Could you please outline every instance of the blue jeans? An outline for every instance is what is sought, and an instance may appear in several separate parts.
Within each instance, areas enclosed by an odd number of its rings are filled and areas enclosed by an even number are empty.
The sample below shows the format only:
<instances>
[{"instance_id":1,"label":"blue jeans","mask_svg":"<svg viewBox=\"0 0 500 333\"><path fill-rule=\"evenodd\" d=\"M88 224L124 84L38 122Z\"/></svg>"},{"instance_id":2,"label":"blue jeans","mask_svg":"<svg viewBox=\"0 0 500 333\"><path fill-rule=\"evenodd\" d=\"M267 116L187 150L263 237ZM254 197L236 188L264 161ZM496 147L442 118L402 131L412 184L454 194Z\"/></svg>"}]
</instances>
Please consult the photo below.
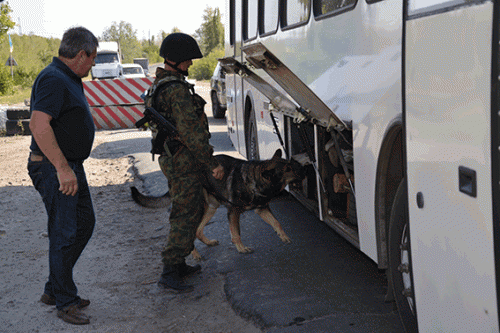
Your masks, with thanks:
<instances>
[{"instance_id":1,"label":"blue jeans","mask_svg":"<svg viewBox=\"0 0 500 333\"><path fill-rule=\"evenodd\" d=\"M35 187L42 197L48 216L49 254L49 277L44 292L48 295L56 298L56 308L59 310L78 302L80 298L77 293L77 288L73 280L73 268L79 257L92 235L95 223L95 215L86 177L82 162L68 162L78 179L78 193L74 196L68 196L59 191L59 184L55 167L44 157L42 161L36 162L28 161L28 171Z\"/></svg>"}]
</instances>

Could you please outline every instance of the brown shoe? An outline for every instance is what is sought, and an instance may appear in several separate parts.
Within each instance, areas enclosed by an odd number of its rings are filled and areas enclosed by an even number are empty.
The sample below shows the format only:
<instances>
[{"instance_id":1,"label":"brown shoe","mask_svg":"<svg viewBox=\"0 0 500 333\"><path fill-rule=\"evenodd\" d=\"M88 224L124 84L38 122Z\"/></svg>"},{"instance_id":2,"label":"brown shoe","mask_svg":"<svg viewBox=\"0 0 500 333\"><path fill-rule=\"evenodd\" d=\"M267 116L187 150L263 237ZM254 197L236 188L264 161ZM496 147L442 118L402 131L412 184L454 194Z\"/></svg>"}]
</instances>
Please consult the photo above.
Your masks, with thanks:
<instances>
[{"instance_id":1,"label":"brown shoe","mask_svg":"<svg viewBox=\"0 0 500 333\"><path fill-rule=\"evenodd\" d=\"M78 325L82 325L89 324L90 322L89 317L81 311L77 305L78 304L73 304L61 310L57 310L57 316L67 323Z\"/></svg>"},{"instance_id":2,"label":"brown shoe","mask_svg":"<svg viewBox=\"0 0 500 333\"><path fill-rule=\"evenodd\" d=\"M42 303L49 305L56 305L56 302L55 297L49 295L44 293L41 297L40 300ZM84 299L80 299L78 304L77 305L80 309L85 307L89 305L90 304L90 300Z\"/></svg>"}]
</instances>

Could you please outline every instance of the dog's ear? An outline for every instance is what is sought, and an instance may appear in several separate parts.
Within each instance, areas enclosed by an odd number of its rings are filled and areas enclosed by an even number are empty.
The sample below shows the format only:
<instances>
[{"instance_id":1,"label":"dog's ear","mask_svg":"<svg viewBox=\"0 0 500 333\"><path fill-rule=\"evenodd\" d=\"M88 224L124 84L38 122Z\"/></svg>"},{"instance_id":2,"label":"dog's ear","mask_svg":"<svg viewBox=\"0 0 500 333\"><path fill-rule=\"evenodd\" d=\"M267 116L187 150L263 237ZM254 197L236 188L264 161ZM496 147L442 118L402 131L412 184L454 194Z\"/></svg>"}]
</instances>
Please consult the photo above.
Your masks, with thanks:
<instances>
[{"instance_id":1,"label":"dog's ear","mask_svg":"<svg viewBox=\"0 0 500 333\"><path fill-rule=\"evenodd\" d=\"M272 170L276 168L277 164L277 162L281 159L282 153L283 152L279 149L277 149L272 158L272 159L265 161L265 165L264 169L267 170Z\"/></svg>"},{"instance_id":2,"label":"dog's ear","mask_svg":"<svg viewBox=\"0 0 500 333\"><path fill-rule=\"evenodd\" d=\"M281 149L277 149L275 153L274 154L272 159L280 159L282 157L282 153Z\"/></svg>"}]
</instances>

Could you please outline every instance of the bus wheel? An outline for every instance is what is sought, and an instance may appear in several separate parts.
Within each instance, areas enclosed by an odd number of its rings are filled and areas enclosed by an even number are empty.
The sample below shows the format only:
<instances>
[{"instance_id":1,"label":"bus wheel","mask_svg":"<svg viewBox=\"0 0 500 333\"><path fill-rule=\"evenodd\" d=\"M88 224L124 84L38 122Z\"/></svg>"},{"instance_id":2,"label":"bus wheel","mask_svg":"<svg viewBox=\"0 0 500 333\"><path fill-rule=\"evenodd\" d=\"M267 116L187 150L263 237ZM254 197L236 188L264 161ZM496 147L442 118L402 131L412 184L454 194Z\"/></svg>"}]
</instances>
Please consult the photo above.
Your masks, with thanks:
<instances>
[{"instance_id":1,"label":"bus wheel","mask_svg":"<svg viewBox=\"0 0 500 333\"><path fill-rule=\"evenodd\" d=\"M252 107L250 105L249 115L247 123L246 132L246 137L247 159L250 160L255 160L259 159L259 154L257 136L257 127L256 122L255 113Z\"/></svg>"},{"instance_id":2,"label":"bus wheel","mask_svg":"<svg viewBox=\"0 0 500 333\"><path fill-rule=\"evenodd\" d=\"M389 279L392 287L400 318L407 332L418 332L418 328L416 314L416 305L414 296L411 255L409 221L407 213L406 193L407 191L404 177L397 189L391 212L389 232Z\"/></svg>"}]
</instances>

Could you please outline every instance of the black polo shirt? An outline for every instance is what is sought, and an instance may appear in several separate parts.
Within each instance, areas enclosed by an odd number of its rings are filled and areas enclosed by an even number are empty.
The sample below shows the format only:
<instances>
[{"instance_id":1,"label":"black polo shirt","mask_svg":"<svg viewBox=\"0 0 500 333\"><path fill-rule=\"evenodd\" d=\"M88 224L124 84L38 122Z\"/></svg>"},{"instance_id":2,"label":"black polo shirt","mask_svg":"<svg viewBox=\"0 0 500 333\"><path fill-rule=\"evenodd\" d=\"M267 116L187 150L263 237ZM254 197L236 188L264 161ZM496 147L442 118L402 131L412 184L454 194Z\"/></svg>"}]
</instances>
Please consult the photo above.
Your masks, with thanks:
<instances>
[{"instance_id":1,"label":"black polo shirt","mask_svg":"<svg viewBox=\"0 0 500 333\"><path fill-rule=\"evenodd\" d=\"M34 110L44 112L52 117L51 126L53 130L58 144L66 158L71 161L76 160L84 160L89 156L91 151L95 134L95 128L92 116L84 93L82 81L71 69L58 58L54 57L52 63L42 70L37 77L33 85L32 89L30 105L30 112ZM32 136L30 149L35 152L42 152Z\"/></svg>"}]
</instances>

